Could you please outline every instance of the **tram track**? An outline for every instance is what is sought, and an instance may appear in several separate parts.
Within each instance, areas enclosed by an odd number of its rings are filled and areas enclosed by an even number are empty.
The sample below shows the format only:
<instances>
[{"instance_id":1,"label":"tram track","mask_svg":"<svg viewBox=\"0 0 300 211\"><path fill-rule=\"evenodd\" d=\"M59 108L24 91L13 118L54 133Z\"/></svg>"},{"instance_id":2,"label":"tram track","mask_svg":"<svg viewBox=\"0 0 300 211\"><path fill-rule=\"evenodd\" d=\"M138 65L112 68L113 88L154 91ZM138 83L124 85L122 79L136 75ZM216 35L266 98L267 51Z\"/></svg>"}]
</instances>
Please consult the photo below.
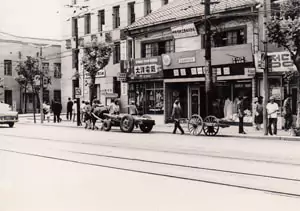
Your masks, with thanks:
<instances>
[{"instance_id":1,"label":"tram track","mask_svg":"<svg viewBox=\"0 0 300 211\"><path fill-rule=\"evenodd\" d=\"M227 182L222 182L215 180L197 178L190 176L181 176L180 174L168 173L150 170L124 167L124 166L121 167L117 165L108 165L100 163L94 162L90 162L82 160L73 159L65 157L61 157L36 153L0 148L1 152L11 153L28 156L65 162L76 164L110 169L114 170L123 171L141 174L163 177L172 179L176 179L209 184L234 188L242 189L252 191L264 192L265 193L279 195L287 197L293 197L300 198L300 193L297 193L289 191L283 191L270 188L264 188L258 187L254 185L242 185L237 182L233 183ZM227 173L231 175L241 175L249 177L264 178L269 180L286 181L291 181L300 185L300 181L298 179L277 177L266 175L252 174L241 172L235 171L231 171L219 169L211 169L193 166L175 164L171 163L158 162L146 160L138 159L134 159L123 157L117 157L109 156L112 159L123 159L137 162L148 163L166 166L166 165L177 168L193 169L218 172ZM101 156L90 153L82 153L80 154L91 156ZM107 158L108 156L101 155ZM77 151L72 153L78 153Z\"/></svg>"},{"instance_id":2,"label":"tram track","mask_svg":"<svg viewBox=\"0 0 300 211\"><path fill-rule=\"evenodd\" d=\"M190 150L183 149L182 151L177 149L164 149L150 148L147 146L144 147L140 146L139 147L126 144L118 143L111 143L107 144L103 143L97 143L90 141L84 141L78 140L72 141L60 139L48 138L38 137L19 135L0 133L1 136L7 137L20 138L36 140L41 140L51 142L70 144L75 144L79 145L92 146L105 147L122 149L145 151L173 154L202 157L221 159L233 160L255 162L261 163L281 165L294 166L299 167L300 163L296 162L277 160L273 160L273 158L267 159L250 158L237 156L221 155L213 154L217 152L212 151ZM110 142L110 139L105 140Z\"/></svg>"}]
</instances>

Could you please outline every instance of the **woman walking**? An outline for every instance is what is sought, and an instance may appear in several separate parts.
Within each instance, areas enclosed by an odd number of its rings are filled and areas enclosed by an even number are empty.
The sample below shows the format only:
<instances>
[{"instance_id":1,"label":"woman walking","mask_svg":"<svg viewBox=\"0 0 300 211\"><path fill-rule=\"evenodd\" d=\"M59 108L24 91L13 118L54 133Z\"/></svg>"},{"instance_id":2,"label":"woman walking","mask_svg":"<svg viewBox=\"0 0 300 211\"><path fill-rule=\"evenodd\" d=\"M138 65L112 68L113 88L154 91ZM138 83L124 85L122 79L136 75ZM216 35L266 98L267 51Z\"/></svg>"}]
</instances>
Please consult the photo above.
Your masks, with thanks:
<instances>
[{"instance_id":1,"label":"woman walking","mask_svg":"<svg viewBox=\"0 0 300 211\"><path fill-rule=\"evenodd\" d=\"M179 99L177 99L174 104L173 107L172 116L171 114L173 120L175 121L174 126L173 134L176 134L177 128L181 131L181 134L184 134L184 132L180 124L180 120L182 112L182 109L181 108Z\"/></svg>"},{"instance_id":2,"label":"woman walking","mask_svg":"<svg viewBox=\"0 0 300 211\"><path fill-rule=\"evenodd\" d=\"M263 97L260 96L258 99L258 100L255 111L255 118L256 130L261 130L261 126L263 122Z\"/></svg>"}]
</instances>

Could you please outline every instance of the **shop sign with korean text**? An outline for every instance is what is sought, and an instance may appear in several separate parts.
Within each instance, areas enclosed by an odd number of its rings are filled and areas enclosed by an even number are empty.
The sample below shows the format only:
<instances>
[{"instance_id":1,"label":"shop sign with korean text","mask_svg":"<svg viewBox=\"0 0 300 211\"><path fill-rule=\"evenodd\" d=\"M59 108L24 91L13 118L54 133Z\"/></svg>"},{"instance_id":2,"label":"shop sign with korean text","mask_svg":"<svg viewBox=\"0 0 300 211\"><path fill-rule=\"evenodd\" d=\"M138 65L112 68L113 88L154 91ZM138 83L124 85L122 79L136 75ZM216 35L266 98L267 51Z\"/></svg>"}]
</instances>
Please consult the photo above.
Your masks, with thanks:
<instances>
[{"instance_id":1,"label":"shop sign with korean text","mask_svg":"<svg viewBox=\"0 0 300 211\"><path fill-rule=\"evenodd\" d=\"M136 59L133 62L133 69L129 77L132 79L154 78L161 78L163 77L162 70L162 61L160 56L156 57L146 58Z\"/></svg>"},{"instance_id":2,"label":"shop sign with korean text","mask_svg":"<svg viewBox=\"0 0 300 211\"><path fill-rule=\"evenodd\" d=\"M293 71L297 70L296 67L293 62L291 56L289 52L271 52L273 53L268 53L269 59L270 59L271 69L272 72L280 72Z\"/></svg>"},{"instance_id":3,"label":"shop sign with korean text","mask_svg":"<svg viewBox=\"0 0 300 211\"><path fill-rule=\"evenodd\" d=\"M175 39L190 37L197 36L198 34L197 30L194 24L195 23L188 23L190 24L180 25L182 26L172 27L171 30L173 35Z\"/></svg>"}]
</instances>

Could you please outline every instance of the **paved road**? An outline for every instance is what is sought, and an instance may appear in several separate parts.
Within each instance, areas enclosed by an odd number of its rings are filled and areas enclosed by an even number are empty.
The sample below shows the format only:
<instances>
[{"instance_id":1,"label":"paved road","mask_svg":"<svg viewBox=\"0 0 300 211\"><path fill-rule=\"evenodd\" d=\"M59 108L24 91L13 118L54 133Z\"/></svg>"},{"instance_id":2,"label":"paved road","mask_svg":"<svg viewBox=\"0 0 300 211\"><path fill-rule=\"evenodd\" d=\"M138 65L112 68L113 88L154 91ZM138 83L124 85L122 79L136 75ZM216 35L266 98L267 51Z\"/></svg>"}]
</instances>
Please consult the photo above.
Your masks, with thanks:
<instances>
[{"instance_id":1,"label":"paved road","mask_svg":"<svg viewBox=\"0 0 300 211\"><path fill-rule=\"evenodd\" d=\"M139 133L127 134L121 133L117 130L110 132L89 131L83 129L36 126L19 124L16 128L0 128L0 210L7 211L61 210L65 211L84 210L141 211L160 210L164 211L223 210L299 210L300 200L300 143L267 140L197 137L176 135L161 133L143 134Z\"/></svg>"}]
</instances>

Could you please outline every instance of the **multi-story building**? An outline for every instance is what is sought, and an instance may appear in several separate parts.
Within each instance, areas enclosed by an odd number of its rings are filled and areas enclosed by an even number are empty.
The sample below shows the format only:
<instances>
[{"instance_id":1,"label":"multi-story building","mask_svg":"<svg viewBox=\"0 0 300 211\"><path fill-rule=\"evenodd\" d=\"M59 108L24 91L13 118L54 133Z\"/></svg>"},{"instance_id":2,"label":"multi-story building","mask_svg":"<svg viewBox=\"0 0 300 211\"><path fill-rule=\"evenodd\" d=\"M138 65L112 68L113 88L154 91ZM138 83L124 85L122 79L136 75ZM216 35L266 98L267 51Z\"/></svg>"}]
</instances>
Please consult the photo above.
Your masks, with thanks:
<instances>
[{"instance_id":1,"label":"multi-story building","mask_svg":"<svg viewBox=\"0 0 300 211\"><path fill-rule=\"evenodd\" d=\"M163 115L166 122L169 119L174 100L180 98L184 117L189 117L194 114L206 115L205 101L205 50L204 5L198 0L182 0L173 2L128 26L125 33L134 41L133 58L127 70L128 78L128 96L130 101L135 101L145 113ZM238 1L223 1L211 6L211 20L213 34L212 39L212 60L213 72L216 76L216 100L213 106L217 117L224 117L224 101L228 99L235 105L239 96L248 97L248 108L251 112L251 102L256 93L256 87L254 55L258 50L258 14L255 0L240 0ZM250 114L246 121L253 121Z\"/></svg>"},{"instance_id":2,"label":"multi-story building","mask_svg":"<svg viewBox=\"0 0 300 211\"><path fill-rule=\"evenodd\" d=\"M0 78L4 80L1 81L0 94L0 100L11 105L16 110L23 113L24 111L31 112L33 111L33 96L32 89L28 87L25 98L25 94L15 79L17 77L17 73L15 69L18 63L18 62L26 60L26 56L37 57L40 50L40 46L47 46L47 48L43 48L43 61L43 68L51 78L51 84L45 83L44 86L44 101L50 102L55 99L60 101L61 97L61 62L60 53L61 45L59 40L55 40L23 37L17 36L2 32L0 32ZM27 99L26 106L24 99Z\"/></svg>"},{"instance_id":3,"label":"multi-story building","mask_svg":"<svg viewBox=\"0 0 300 211\"><path fill-rule=\"evenodd\" d=\"M62 77L62 98L63 104L66 104L68 97L75 97L75 87L80 86L82 99L89 100L89 79L82 67L78 68L80 73L79 86L74 77L75 71L75 42L76 24L78 27L78 34L81 48L94 39L97 39L98 42L109 42L113 43L113 52L109 63L104 69L99 71L96 79L97 93L97 97L104 104L109 104L114 97L121 97L121 107L125 107L127 103L127 95L121 95L121 83L118 79L118 74L120 71L120 65L121 61L126 59L127 49L126 44L121 42L122 35L120 30L135 22L139 19L150 14L169 2L168 0L126 0L122 1L118 0L103 1L93 0L89 0L73 1L65 0L65 5L73 4L73 9L68 8L64 8L64 13L62 21L63 30L63 36L66 44L62 46L62 67L67 70ZM81 64L82 52L82 48L79 54L79 64ZM78 9L81 6L87 6L87 9ZM73 12L77 8L77 13Z\"/></svg>"}]
</instances>

